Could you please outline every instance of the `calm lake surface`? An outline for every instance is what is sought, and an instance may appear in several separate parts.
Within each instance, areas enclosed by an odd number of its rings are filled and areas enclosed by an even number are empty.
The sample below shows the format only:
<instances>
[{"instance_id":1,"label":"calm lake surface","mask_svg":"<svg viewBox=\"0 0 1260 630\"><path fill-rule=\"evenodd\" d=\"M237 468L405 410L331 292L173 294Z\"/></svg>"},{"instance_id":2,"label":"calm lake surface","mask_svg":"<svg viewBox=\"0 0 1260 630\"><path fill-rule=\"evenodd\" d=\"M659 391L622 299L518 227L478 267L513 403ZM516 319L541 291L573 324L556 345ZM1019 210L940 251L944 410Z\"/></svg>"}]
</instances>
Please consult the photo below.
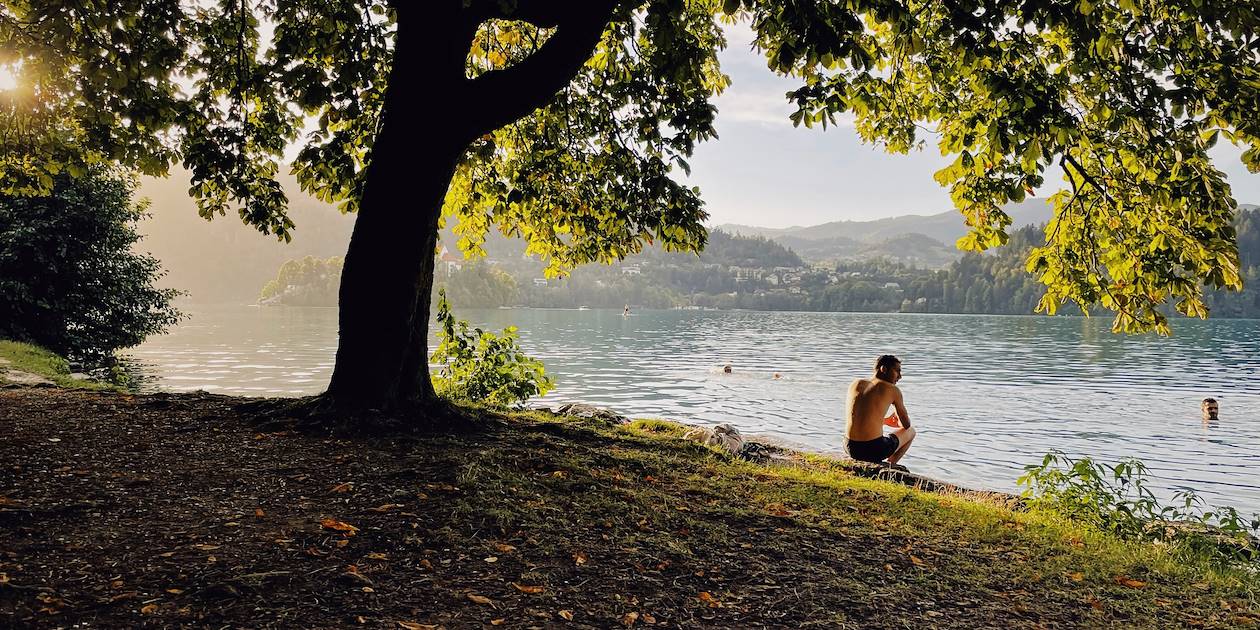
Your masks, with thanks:
<instances>
[{"instance_id":1,"label":"calm lake surface","mask_svg":"<svg viewBox=\"0 0 1260 630\"><path fill-rule=\"evenodd\" d=\"M1036 463L1050 448L1111 463L1131 454L1147 462L1163 494L1185 487L1199 492L1210 504L1235 506L1248 514L1260 508L1260 320L1175 321L1173 338L1125 337L1108 332L1109 319L950 315L680 311L642 311L623 318L621 311L502 309L461 311L459 316L494 329L518 325L526 352L543 359L558 387L532 406L578 401L604 406L633 417L661 417L702 424L732 423L743 432L774 436L822 452L842 453L844 395L851 378L868 375L876 355L890 352L903 358L902 388L919 436L903 463L915 471L978 488L1012 490L1024 464ZM253 396L301 395L322 392L330 375L336 347L336 309L197 305L185 323L129 352L146 377L145 390L197 391ZM1209 395L1221 401L1220 424L1206 428L1199 419L1199 401ZM723 363L733 364L733 374L721 373Z\"/></svg>"}]
</instances>

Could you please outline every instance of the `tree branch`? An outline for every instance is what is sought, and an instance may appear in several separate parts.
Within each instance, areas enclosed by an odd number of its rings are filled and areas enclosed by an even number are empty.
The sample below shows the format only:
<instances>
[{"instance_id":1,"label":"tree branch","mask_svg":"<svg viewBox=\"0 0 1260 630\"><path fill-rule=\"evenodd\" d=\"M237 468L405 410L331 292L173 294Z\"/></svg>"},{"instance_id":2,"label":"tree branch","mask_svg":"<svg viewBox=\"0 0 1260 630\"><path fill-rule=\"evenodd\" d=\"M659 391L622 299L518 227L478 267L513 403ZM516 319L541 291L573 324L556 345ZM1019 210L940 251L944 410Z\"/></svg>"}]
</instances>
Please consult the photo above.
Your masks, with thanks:
<instances>
[{"instance_id":1,"label":"tree branch","mask_svg":"<svg viewBox=\"0 0 1260 630\"><path fill-rule=\"evenodd\" d=\"M479 22L491 19L518 20L528 22L542 28L553 28L568 20L574 12L585 10L585 7L579 8L572 5L579 4L603 5L610 3L584 0L580 3L567 2L556 0L468 0L467 11Z\"/></svg>"},{"instance_id":2,"label":"tree branch","mask_svg":"<svg viewBox=\"0 0 1260 630\"><path fill-rule=\"evenodd\" d=\"M468 109L465 113L475 120L478 134L489 132L521 118L543 106L573 79L583 64L590 56L621 0L585 0L578 6L562 2L522 1L513 15L520 19L527 15L541 18L555 14L557 30L538 51L514 66L487 72L467 82L465 100Z\"/></svg>"}]
</instances>

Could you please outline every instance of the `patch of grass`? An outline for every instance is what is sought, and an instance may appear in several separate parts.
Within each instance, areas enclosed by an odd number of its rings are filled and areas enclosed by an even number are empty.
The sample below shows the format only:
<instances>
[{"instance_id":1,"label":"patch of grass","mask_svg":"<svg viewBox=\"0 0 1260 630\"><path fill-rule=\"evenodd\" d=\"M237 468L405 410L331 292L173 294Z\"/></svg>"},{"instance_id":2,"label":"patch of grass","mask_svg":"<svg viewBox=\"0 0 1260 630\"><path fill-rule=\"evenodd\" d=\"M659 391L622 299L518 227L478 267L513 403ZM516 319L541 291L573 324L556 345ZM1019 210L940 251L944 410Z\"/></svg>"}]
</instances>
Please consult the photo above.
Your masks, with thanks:
<instances>
[{"instance_id":1,"label":"patch of grass","mask_svg":"<svg viewBox=\"0 0 1260 630\"><path fill-rule=\"evenodd\" d=\"M510 468L506 460L531 461L537 472L508 481L532 500L516 504L517 515L510 500L497 503L499 521L534 529L546 521L578 531L600 522L627 544L679 559L716 553L698 540L747 536L736 523L777 523L773 536L751 541L764 552L792 562L803 553L819 553L838 564L854 560L844 540L875 540L881 555L878 568L904 583L931 582L934 589L1010 597L1016 611L1040 596L1102 623L1179 623L1195 618L1214 618L1227 624L1250 620L1257 606L1260 584L1254 566L1222 566L1211 557L1180 547L1128 540L1046 510L1027 510L987 495L927 493L892 482L856 476L835 459L809 455L801 467L766 467L744 462L676 439L687 427L661 420L640 420L614 428L575 422L564 446L549 443L528 456L486 452L482 455ZM814 547L821 540L836 540L836 548L820 553ZM595 442L581 439L586 431L598 435Z\"/></svg>"},{"instance_id":2,"label":"patch of grass","mask_svg":"<svg viewBox=\"0 0 1260 630\"><path fill-rule=\"evenodd\" d=\"M680 438L689 430L689 427L677 422L661 419L638 419L625 426L628 429L665 437Z\"/></svg>"},{"instance_id":3,"label":"patch of grass","mask_svg":"<svg viewBox=\"0 0 1260 630\"><path fill-rule=\"evenodd\" d=\"M46 378L61 387L94 390L119 390L118 386L112 384L89 380L79 380L71 377L68 361L62 357L41 347L31 344L0 339L0 358L7 360L8 364L0 363L0 382L5 382L4 370L16 370L30 373Z\"/></svg>"}]
</instances>

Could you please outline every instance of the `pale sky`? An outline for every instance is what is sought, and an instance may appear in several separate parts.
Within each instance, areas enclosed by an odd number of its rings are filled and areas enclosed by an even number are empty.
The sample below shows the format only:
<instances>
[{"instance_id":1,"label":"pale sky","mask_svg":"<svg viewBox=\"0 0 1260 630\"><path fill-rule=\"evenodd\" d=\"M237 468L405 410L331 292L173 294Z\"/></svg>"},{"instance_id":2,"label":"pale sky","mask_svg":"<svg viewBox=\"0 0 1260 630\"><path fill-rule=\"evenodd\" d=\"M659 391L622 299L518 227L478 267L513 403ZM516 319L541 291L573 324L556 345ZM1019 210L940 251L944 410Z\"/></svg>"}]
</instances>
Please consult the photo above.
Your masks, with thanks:
<instances>
[{"instance_id":1,"label":"pale sky","mask_svg":"<svg viewBox=\"0 0 1260 630\"><path fill-rule=\"evenodd\" d=\"M779 77L766 68L762 55L751 51L752 32L746 23L727 30L728 47L721 55L722 70L732 78L732 86L716 100L718 139L699 145L691 161L692 175L686 182L700 187L712 225L734 223L770 227L817 224L841 220L864 220L908 214L934 214L953 208L947 191L933 181L932 174L947 163L930 141L923 152L895 156L862 143L851 126L807 129L793 127L787 116L794 110L783 95L799 83ZM1248 173L1238 158L1242 152L1223 141L1214 152L1218 167L1228 174L1237 201L1260 205L1260 175ZM1047 174L1047 186L1037 195L1043 197L1057 190L1058 174Z\"/></svg>"}]
</instances>

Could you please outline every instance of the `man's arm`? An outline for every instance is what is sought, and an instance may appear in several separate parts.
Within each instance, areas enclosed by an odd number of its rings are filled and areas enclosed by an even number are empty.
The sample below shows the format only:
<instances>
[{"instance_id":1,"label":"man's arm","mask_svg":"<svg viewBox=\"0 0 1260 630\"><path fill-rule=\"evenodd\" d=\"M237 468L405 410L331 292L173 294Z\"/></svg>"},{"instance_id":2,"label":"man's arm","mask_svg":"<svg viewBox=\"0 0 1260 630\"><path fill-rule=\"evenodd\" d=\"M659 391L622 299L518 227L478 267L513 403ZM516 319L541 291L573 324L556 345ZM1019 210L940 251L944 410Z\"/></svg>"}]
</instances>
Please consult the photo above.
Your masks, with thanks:
<instances>
[{"instance_id":1,"label":"man's arm","mask_svg":"<svg viewBox=\"0 0 1260 630\"><path fill-rule=\"evenodd\" d=\"M898 387L892 384L893 394L893 404L902 427L908 429L911 425L909 415L905 408L901 391Z\"/></svg>"}]
</instances>

